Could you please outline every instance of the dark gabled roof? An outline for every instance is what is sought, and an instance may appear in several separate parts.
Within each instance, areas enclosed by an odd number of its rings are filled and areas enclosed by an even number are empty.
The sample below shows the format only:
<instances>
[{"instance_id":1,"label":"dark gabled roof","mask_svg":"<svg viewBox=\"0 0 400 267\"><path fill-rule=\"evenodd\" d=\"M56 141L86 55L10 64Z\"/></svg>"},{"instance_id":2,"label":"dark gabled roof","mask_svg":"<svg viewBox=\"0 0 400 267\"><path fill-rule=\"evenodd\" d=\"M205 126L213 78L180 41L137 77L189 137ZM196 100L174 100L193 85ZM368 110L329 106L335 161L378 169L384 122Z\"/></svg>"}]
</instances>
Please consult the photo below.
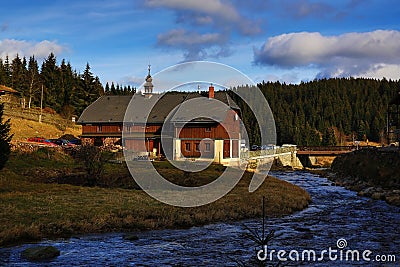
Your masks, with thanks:
<instances>
[{"instance_id":1,"label":"dark gabled roof","mask_svg":"<svg viewBox=\"0 0 400 267\"><path fill-rule=\"evenodd\" d=\"M237 106L237 105L228 94L227 92L223 91L217 91L215 94L215 99L216 99L224 103L230 107L231 108L235 110L240 110L239 106Z\"/></svg>"},{"instance_id":2,"label":"dark gabled roof","mask_svg":"<svg viewBox=\"0 0 400 267\"><path fill-rule=\"evenodd\" d=\"M18 93L18 91L6 86L2 85L0 85L0 91L3 91L11 93Z\"/></svg>"},{"instance_id":3,"label":"dark gabled roof","mask_svg":"<svg viewBox=\"0 0 400 267\"><path fill-rule=\"evenodd\" d=\"M224 102L220 101L217 99L211 99L204 97L193 97L188 99L183 103L174 108L169 118L171 122L175 123L179 123L196 122L196 123L221 122L225 120L228 112L231 107L226 103L229 103L226 97Z\"/></svg>"},{"instance_id":4,"label":"dark gabled roof","mask_svg":"<svg viewBox=\"0 0 400 267\"><path fill-rule=\"evenodd\" d=\"M154 94L150 97L138 93L131 96L102 96L85 109L78 120L78 124L103 123L116 123L129 122L155 124L162 124L170 113L172 111L180 104L186 100L202 97L199 93L195 92L188 93L178 92L169 92L164 94ZM218 91L220 92L215 92L215 99L216 99L224 103L233 109L239 110L238 106L233 101L226 92ZM127 109L129 104L129 111ZM150 115L146 118L148 113Z\"/></svg>"},{"instance_id":5,"label":"dark gabled roof","mask_svg":"<svg viewBox=\"0 0 400 267\"><path fill-rule=\"evenodd\" d=\"M81 124L88 123L99 123L101 122L106 123L121 122L123 121L125 112L128 105L131 100L132 96L102 96L87 107L83 112L79 118L77 122Z\"/></svg>"}]
</instances>

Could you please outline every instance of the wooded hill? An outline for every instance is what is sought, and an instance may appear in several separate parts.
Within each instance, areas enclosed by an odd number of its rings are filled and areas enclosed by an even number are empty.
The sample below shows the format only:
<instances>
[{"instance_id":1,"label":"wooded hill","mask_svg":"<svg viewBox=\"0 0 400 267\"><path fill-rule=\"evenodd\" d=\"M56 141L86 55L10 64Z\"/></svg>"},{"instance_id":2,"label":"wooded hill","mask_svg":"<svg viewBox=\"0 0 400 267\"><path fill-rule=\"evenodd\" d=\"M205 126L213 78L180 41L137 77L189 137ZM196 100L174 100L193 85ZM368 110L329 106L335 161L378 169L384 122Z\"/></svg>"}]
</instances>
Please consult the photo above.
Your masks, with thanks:
<instances>
[{"instance_id":1,"label":"wooded hill","mask_svg":"<svg viewBox=\"0 0 400 267\"><path fill-rule=\"evenodd\" d=\"M98 77L93 75L88 62L83 73L79 73L63 58L58 66L56 57L52 52L43 62L40 69L36 58L32 56L27 60L25 57L21 59L18 55L11 61L7 56L3 61L0 57L0 84L10 87L20 92L21 96L25 98L27 107L40 106L42 86L43 86L43 107L51 108L64 117L69 118L73 115L80 115L84 108L85 108L103 94L131 94L135 88L111 84L111 88L107 83L104 89Z\"/></svg>"},{"instance_id":2,"label":"wooded hill","mask_svg":"<svg viewBox=\"0 0 400 267\"><path fill-rule=\"evenodd\" d=\"M258 87L266 98L274 115L277 131L277 144L290 143L300 145L343 145L346 140L366 140L378 142L383 142L386 124L386 115L388 104L400 90L400 81L382 80L359 78L332 78L301 83L297 85L275 82L259 83ZM249 108L231 91L231 95L241 108L243 120L249 134L250 144L261 145L259 130L253 126L255 119ZM238 87L237 90L252 90L248 87Z\"/></svg>"}]
</instances>

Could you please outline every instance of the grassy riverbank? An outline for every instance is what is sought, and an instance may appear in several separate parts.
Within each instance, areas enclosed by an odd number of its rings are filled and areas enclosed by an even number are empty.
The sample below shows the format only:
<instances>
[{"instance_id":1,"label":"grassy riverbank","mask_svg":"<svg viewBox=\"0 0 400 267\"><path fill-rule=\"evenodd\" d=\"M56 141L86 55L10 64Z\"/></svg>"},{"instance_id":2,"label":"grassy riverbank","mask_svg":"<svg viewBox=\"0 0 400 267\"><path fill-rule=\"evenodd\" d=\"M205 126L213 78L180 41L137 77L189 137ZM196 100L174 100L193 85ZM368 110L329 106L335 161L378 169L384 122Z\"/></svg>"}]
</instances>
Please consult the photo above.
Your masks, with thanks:
<instances>
[{"instance_id":1,"label":"grassy riverbank","mask_svg":"<svg viewBox=\"0 0 400 267\"><path fill-rule=\"evenodd\" d=\"M377 148L363 149L338 156L333 163L331 168L333 173L327 176L337 184L358 192L359 195L383 200L390 204L400 207L400 174L398 168L400 165L400 149L388 147L386 148Z\"/></svg>"},{"instance_id":2,"label":"grassy riverbank","mask_svg":"<svg viewBox=\"0 0 400 267\"><path fill-rule=\"evenodd\" d=\"M248 193L248 187L251 177L251 173L245 173L237 186L226 196L215 202L205 206L194 208L179 208L163 204L153 199L141 190L134 189L133 178L128 180L129 174L124 166L120 164L110 164L106 166L105 180L109 182L108 187L106 182L102 187L90 187L67 184L59 184L60 180L68 182L58 177L71 177L71 173L81 170L68 155L58 152L39 151L31 154L25 154L13 153L6 167L0 171L0 246L5 246L22 242L35 241L45 238L67 237L78 234L118 231L138 231L163 228L181 228L221 221L237 220L261 216L261 198L265 196L268 216L281 216L305 208L310 201L310 197L303 189L272 177L268 177L262 186L254 193ZM178 183L184 184L188 182L199 181L207 182L216 178L223 170L223 166L213 165L204 172L190 174L190 177L182 175L181 171L174 169L166 163L155 163L161 173ZM187 180L180 181L180 176Z\"/></svg>"}]
</instances>

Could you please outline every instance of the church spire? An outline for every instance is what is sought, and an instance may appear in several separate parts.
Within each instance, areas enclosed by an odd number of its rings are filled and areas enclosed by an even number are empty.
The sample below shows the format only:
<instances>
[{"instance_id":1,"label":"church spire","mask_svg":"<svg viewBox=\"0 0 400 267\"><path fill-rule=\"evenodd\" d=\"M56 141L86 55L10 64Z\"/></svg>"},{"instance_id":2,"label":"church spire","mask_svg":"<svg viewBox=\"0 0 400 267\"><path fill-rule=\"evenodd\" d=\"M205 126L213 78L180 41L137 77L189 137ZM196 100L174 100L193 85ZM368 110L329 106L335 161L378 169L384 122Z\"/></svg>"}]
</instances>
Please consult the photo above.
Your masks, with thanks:
<instances>
[{"instance_id":1,"label":"church spire","mask_svg":"<svg viewBox=\"0 0 400 267\"><path fill-rule=\"evenodd\" d=\"M151 71L151 66L149 63L148 68L148 74L145 80L144 88L145 90L145 95L147 95L151 96L153 89L154 85L153 87L151 73L150 73Z\"/></svg>"}]
</instances>

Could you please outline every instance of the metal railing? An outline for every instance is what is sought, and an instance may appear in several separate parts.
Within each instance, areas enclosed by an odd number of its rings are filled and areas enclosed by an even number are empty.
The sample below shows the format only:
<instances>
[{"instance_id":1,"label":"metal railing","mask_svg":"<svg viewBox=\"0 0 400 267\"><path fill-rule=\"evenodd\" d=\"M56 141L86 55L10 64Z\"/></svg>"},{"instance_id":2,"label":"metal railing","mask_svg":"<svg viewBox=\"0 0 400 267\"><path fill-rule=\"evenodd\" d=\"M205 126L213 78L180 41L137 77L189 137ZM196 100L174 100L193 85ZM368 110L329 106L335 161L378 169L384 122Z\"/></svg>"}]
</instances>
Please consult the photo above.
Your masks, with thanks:
<instances>
[{"instance_id":1,"label":"metal railing","mask_svg":"<svg viewBox=\"0 0 400 267\"><path fill-rule=\"evenodd\" d=\"M259 157L275 155L286 153L292 153L296 151L296 146L290 146L288 147L277 147L273 149L258 150L254 151L249 151L241 152L241 158L244 159Z\"/></svg>"}]
</instances>

